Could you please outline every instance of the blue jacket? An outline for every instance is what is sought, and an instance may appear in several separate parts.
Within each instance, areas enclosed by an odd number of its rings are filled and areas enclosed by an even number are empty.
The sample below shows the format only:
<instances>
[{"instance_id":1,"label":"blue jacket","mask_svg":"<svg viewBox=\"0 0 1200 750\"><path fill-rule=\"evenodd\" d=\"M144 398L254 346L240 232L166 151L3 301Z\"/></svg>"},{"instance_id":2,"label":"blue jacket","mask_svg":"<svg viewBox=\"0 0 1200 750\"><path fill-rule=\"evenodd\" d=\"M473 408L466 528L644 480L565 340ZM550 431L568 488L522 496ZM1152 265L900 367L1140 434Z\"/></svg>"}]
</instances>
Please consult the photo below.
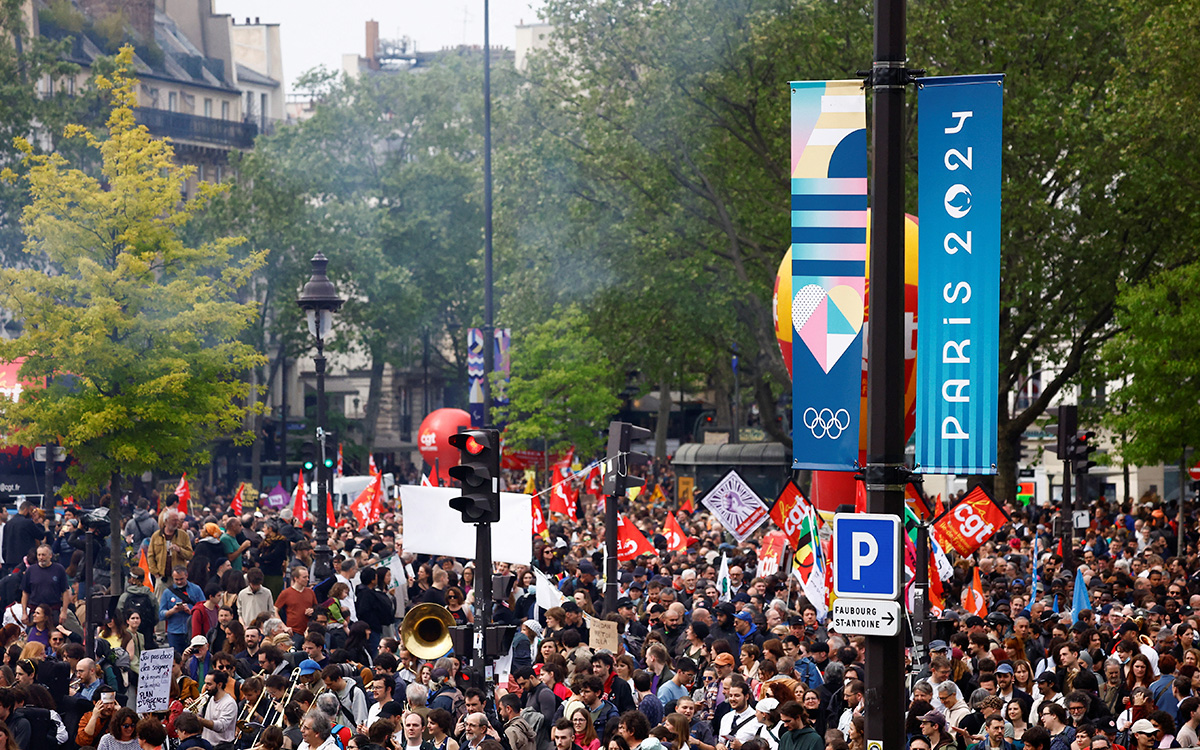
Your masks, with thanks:
<instances>
[{"instance_id":1,"label":"blue jacket","mask_svg":"<svg viewBox=\"0 0 1200 750\"><path fill-rule=\"evenodd\" d=\"M809 688L817 688L824 684L824 679L819 668L811 657L805 655L795 666L795 670L798 675L800 680L806 684Z\"/></svg>"},{"instance_id":2,"label":"blue jacket","mask_svg":"<svg viewBox=\"0 0 1200 750\"><path fill-rule=\"evenodd\" d=\"M205 600L203 592L197 584L189 582L185 588L186 600L176 592L174 585L165 589L160 601L159 619L165 621L167 633L172 634L190 634L191 628L191 610L194 605ZM181 602L187 605L187 610L167 616L167 612Z\"/></svg>"}]
</instances>

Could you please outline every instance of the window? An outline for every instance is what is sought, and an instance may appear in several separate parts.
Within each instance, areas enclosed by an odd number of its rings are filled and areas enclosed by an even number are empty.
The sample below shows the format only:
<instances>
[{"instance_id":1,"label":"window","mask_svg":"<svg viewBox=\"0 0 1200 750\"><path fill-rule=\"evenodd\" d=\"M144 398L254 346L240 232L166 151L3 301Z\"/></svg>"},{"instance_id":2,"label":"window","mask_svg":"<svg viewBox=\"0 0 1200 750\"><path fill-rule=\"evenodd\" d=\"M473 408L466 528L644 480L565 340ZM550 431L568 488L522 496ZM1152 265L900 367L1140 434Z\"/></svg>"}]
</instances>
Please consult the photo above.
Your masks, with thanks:
<instances>
[{"instance_id":1,"label":"window","mask_svg":"<svg viewBox=\"0 0 1200 750\"><path fill-rule=\"evenodd\" d=\"M168 95L168 104L167 108L169 112L174 112L178 111L178 97L177 92L171 91Z\"/></svg>"},{"instance_id":2,"label":"window","mask_svg":"<svg viewBox=\"0 0 1200 750\"><path fill-rule=\"evenodd\" d=\"M268 111L268 95L263 92L260 96L261 107L260 108L261 127L265 129L267 121Z\"/></svg>"},{"instance_id":3,"label":"window","mask_svg":"<svg viewBox=\"0 0 1200 750\"><path fill-rule=\"evenodd\" d=\"M224 120L230 120L230 102L226 101L222 101L221 106L221 118Z\"/></svg>"},{"instance_id":4,"label":"window","mask_svg":"<svg viewBox=\"0 0 1200 750\"><path fill-rule=\"evenodd\" d=\"M203 105L203 113L204 117L209 118L213 117L213 100L210 98L205 98Z\"/></svg>"}]
</instances>

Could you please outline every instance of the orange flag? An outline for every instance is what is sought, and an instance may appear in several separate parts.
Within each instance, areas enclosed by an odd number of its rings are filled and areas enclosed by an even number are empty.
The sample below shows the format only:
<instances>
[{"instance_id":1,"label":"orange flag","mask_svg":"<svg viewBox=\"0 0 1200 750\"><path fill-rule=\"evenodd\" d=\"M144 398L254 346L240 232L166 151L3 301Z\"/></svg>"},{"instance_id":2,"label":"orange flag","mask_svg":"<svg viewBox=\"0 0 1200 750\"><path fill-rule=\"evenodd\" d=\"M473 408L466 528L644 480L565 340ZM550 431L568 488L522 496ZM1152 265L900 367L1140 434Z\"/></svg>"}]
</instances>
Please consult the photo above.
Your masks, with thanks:
<instances>
[{"instance_id":1,"label":"orange flag","mask_svg":"<svg viewBox=\"0 0 1200 750\"><path fill-rule=\"evenodd\" d=\"M150 576L148 572L149 565L147 559L146 546L142 546L139 557L139 566L143 572L143 582L146 587L152 589L153 587Z\"/></svg>"},{"instance_id":2,"label":"orange flag","mask_svg":"<svg viewBox=\"0 0 1200 750\"><path fill-rule=\"evenodd\" d=\"M686 551L687 547L687 539L678 521L673 512L669 512L668 516L666 520L663 533L666 539L669 550L681 552Z\"/></svg>"},{"instance_id":3,"label":"orange flag","mask_svg":"<svg viewBox=\"0 0 1200 750\"><path fill-rule=\"evenodd\" d=\"M293 512L293 518L298 522L302 524L308 520L309 516L306 483L304 479L303 470L300 470L298 481L294 495Z\"/></svg>"},{"instance_id":4,"label":"orange flag","mask_svg":"<svg viewBox=\"0 0 1200 750\"><path fill-rule=\"evenodd\" d=\"M186 478L186 471L182 476L174 494L178 497L178 510L181 514L188 515L188 504L191 498L190 488Z\"/></svg>"},{"instance_id":5,"label":"orange flag","mask_svg":"<svg viewBox=\"0 0 1200 750\"><path fill-rule=\"evenodd\" d=\"M987 613L986 603L983 595L981 581L978 567L975 567L972 584L968 589L964 590L962 597L962 604L967 611L981 617L985 617Z\"/></svg>"}]
</instances>

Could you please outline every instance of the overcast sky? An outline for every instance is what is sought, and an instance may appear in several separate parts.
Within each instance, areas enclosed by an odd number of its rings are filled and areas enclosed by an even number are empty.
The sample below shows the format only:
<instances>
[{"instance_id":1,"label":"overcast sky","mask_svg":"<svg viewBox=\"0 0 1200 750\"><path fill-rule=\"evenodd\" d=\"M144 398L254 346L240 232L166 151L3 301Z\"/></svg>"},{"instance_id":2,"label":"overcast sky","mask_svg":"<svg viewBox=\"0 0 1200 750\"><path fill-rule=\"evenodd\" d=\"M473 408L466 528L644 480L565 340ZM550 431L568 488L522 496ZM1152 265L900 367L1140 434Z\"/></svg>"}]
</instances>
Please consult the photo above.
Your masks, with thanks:
<instances>
[{"instance_id":1,"label":"overcast sky","mask_svg":"<svg viewBox=\"0 0 1200 750\"><path fill-rule=\"evenodd\" d=\"M481 45L483 37L483 0L332 0L214 0L215 11L229 13L240 23L258 17L264 23L280 23L283 59L287 89L299 74L319 64L340 70L342 55L348 53L363 54L365 45L365 22L372 19L379 21L381 38L390 39L408 36L414 40L418 50L427 51L463 44ZM518 22L533 23L542 0L490 0L490 31L492 44L514 48L515 28Z\"/></svg>"}]
</instances>

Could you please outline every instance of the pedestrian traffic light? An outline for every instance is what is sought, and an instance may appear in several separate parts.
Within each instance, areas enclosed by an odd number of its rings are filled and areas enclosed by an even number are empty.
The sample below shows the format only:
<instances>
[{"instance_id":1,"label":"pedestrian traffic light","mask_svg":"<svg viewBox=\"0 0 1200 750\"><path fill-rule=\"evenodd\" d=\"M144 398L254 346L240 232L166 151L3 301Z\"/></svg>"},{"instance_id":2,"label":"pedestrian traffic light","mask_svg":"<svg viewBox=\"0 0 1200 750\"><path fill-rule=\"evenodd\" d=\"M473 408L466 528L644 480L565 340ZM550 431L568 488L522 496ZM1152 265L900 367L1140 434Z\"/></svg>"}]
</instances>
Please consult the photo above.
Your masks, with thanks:
<instances>
[{"instance_id":1,"label":"pedestrian traffic light","mask_svg":"<svg viewBox=\"0 0 1200 750\"><path fill-rule=\"evenodd\" d=\"M301 450L301 454L303 471L310 474L315 468L317 464L317 458L315 445L313 441L307 440L302 443Z\"/></svg>"},{"instance_id":2,"label":"pedestrian traffic light","mask_svg":"<svg viewBox=\"0 0 1200 750\"><path fill-rule=\"evenodd\" d=\"M1095 433L1090 431L1078 432L1072 445L1071 456L1072 472L1076 474L1086 473L1098 463L1090 457L1098 450L1095 444Z\"/></svg>"},{"instance_id":3,"label":"pedestrian traffic light","mask_svg":"<svg viewBox=\"0 0 1200 750\"><path fill-rule=\"evenodd\" d=\"M1056 436L1056 448L1055 452L1058 459L1065 461L1070 460L1071 456L1072 443L1077 433L1077 405L1064 405L1057 408L1057 423L1048 424L1047 432Z\"/></svg>"},{"instance_id":4,"label":"pedestrian traffic light","mask_svg":"<svg viewBox=\"0 0 1200 750\"><path fill-rule=\"evenodd\" d=\"M460 451L460 464L449 469L450 476L461 481L462 495L450 500L451 507L461 512L463 523L495 523L500 521L500 439L498 430L484 429L469 429L449 436L448 442Z\"/></svg>"},{"instance_id":5,"label":"pedestrian traffic light","mask_svg":"<svg viewBox=\"0 0 1200 750\"><path fill-rule=\"evenodd\" d=\"M628 488L644 486L645 482L642 478L630 475L630 470L647 465L651 459L648 454L631 451L632 441L648 439L652 433L647 429L624 422L615 421L610 423L603 486L604 494L611 496L623 496Z\"/></svg>"}]
</instances>

